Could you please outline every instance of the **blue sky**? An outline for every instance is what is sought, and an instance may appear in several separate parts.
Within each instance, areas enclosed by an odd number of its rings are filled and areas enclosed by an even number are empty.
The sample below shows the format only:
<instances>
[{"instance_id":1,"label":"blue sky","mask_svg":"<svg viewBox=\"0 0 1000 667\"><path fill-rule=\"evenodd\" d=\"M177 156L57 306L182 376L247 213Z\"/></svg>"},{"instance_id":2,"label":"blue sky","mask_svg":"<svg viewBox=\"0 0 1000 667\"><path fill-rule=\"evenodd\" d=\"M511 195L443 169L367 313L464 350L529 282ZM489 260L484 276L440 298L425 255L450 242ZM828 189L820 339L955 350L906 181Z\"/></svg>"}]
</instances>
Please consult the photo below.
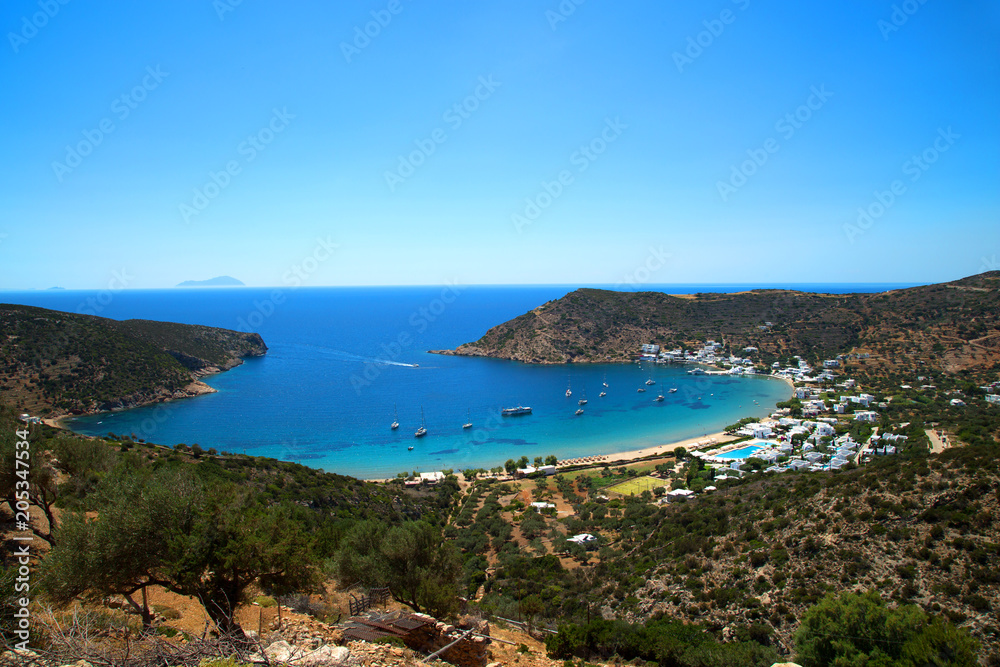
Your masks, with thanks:
<instances>
[{"instance_id":1,"label":"blue sky","mask_svg":"<svg viewBox=\"0 0 1000 667\"><path fill-rule=\"evenodd\" d=\"M227 273L251 285L370 285L462 283L616 283L629 278L655 283L764 282L929 282L954 279L1000 265L1000 8L991 2L845 0L835 3L743 0L690 3L510 0L502 3L396 0L327 3L212 0L97 5L72 0L8 1L0 11L3 158L0 162L0 289L101 288L124 273L129 288L163 287Z\"/></svg>"}]
</instances>

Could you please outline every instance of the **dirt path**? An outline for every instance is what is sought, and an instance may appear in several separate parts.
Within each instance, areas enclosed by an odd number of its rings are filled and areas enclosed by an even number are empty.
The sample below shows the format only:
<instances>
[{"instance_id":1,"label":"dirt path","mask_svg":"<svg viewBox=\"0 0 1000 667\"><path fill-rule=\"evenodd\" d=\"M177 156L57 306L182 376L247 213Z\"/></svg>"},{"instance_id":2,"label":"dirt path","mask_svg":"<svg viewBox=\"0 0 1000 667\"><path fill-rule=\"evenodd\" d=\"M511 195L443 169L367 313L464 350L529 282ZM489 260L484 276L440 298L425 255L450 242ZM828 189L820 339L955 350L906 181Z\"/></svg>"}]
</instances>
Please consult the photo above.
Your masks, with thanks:
<instances>
[{"instance_id":1,"label":"dirt path","mask_svg":"<svg viewBox=\"0 0 1000 667\"><path fill-rule=\"evenodd\" d=\"M932 429L927 429L925 432L929 439L931 444L931 453L940 453L950 446L947 439L947 435L942 437L938 435L938 432Z\"/></svg>"}]
</instances>

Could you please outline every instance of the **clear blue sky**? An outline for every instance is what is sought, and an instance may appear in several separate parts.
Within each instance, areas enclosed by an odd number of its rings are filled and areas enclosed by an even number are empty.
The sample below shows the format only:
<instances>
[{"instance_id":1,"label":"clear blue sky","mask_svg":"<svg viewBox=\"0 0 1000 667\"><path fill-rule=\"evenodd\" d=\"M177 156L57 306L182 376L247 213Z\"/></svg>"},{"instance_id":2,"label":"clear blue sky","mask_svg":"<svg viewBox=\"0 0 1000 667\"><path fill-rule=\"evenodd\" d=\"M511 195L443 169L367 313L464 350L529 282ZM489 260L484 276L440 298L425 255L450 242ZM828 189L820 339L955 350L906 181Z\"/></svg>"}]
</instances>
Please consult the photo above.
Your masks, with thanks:
<instances>
[{"instance_id":1,"label":"clear blue sky","mask_svg":"<svg viewBox=\"0 0 1000 667\"><path fill-rule=\"evenodd\" d=\"M615 283L628 276L652 282L932 282L979 273L1000 257L1000 10L994 1L915 0L632 2L391 0L277 3L247 0L104 3L8 0L0 10L0 70L2 146L0 165L0 288L103 288L124 268L130 288L162 287L228 273L251 285L360 285L464 283ZM400 171L400 155L421 164ZM859 207L873 215L859 222Z\"/></svg>"}]
</instances>

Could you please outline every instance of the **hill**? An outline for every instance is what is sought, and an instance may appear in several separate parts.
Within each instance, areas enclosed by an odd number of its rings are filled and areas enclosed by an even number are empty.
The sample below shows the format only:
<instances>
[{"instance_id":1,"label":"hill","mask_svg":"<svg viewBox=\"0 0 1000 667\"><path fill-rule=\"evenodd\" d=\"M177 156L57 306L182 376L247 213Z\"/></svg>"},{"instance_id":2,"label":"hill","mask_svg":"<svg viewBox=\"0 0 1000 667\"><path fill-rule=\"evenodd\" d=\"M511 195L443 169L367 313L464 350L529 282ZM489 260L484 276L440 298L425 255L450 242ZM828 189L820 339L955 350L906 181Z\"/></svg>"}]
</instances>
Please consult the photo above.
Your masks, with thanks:
<instances>
[{"instance_id":1,"label":"hill","mask_svg":"<svg viewBox=\"0 0 1000 667\"><path fill-rule=\"evenodd\" d=\"M6 402L29 412L52 417L130 407L213 391L199 377L240 365L244 357L262 356L268 349L258 334L244 333L211 327L140 320L118 321L94 316L68 313L21 305L0 304L0 386Z\"/></svg>"},{"instance_id":2,"label":"hill","mask_svg":"<svg viewBox=\"0 0 1000 667\"><path fill-rule=\"evenodd\" d=\"M245 283L229 276L220 276L205 280L189 280L179 283L176 287L197 287L220 286L245 286Z\"/></svg>"},{"instance_id":3,"label":"hill","mask_svg":"<svg viewBox=\"0 0 1000 667\"><path fill-rule=\"evenodd\" d=\"M708 338L723 341L734 354L748 346L758 347L761 360L767 362L797 354L814 361L839 354L864 351L872 368L890 369L924 363L930 368L951 372L995 367L1000 361L1000 272L994 271L951 282L873 294L820 294L783 290L759 290L728 294L705 293L677 296L654 292L625 293L581 288L487 331L481 339L442 353L493 357L536 363L627 361L635 357L642 343L655 343L670 349Z\"/></svg>"}]
</instances>

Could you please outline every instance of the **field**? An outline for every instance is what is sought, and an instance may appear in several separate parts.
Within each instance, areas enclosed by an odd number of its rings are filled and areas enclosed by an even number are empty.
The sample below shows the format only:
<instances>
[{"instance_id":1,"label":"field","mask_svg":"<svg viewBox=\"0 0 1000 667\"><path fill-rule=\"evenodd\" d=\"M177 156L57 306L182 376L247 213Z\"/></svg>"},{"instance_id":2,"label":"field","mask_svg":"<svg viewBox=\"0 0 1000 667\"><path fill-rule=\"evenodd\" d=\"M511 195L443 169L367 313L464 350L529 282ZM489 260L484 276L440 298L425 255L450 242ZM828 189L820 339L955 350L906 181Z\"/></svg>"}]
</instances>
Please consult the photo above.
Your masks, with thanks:
<instances>
[{"instance_id":1,"label":"field","mask_svg":"<svg viewBox=\"0 0 1000 667\"><path fill-rule=\"evenodd\" d=\"M644 476L625 481L621 483L607 488L608 491L627 496L630 495L639 495L644 491L651 491L655 488L669 486L669 481L648 476Z\"/></svg>"}]
</instances>

